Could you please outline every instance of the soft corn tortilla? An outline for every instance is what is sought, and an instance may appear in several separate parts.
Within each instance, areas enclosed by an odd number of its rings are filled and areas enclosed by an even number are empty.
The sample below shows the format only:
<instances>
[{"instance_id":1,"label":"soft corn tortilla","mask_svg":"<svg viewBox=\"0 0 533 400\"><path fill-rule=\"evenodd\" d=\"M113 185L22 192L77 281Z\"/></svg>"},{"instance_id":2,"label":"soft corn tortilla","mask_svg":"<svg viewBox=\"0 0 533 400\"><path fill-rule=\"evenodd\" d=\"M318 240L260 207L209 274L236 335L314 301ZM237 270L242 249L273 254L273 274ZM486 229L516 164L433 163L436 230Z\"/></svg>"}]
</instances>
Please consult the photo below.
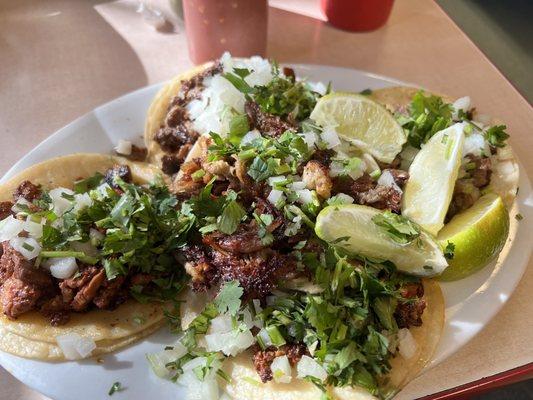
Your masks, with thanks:
<instances>
[{"instance_id":1,"label":"soft corn tortilla","mask_svg":"<svg viewBox=\"0 0 533 400\"><path fill-rule=\"evenodd\" d=\"M0 350L20 357L49 361L67 361L61 349L56 342L52 343L36 340L32 340L16 334L9 331L0 324ZM160 328L160 324L155 324L142 331L129 336L116 339L104 339L95 342L96 348L92 351L91 356L92 357L112 352L116 350L129 345L155 332Z\"/></svg>"},{"instance_id":2,"label":"soft corn tortilla","mask_svg":"<svg viewBox=\"0 0 533 400\"><path fill-rule=\"evenodd\" d=\"M491 181L488 190L492 191L500 196L509 210L511 209L518 189L519 173L518 163L510 145L508 143L505 147L497 149L497 153L492 156L492 172ZM373 91L370 96L374 100L382 104L391 112L406 112L413 97L421 89L410 87L391 87ZM443 98L446 103L453 103L453 99L446 95L434 94ZM494 125L501 123L495 119L490 123ZM429 91L425 94L431 94Z\"/></svg>"},{"instance_id":3,"label":"soft corn tortilla","mask_svg":"<svg viewBox=\"0 0 533 400\"><path fill-rule=\"evenodd\" d=\"M444 309L444 299L439 284L432 279L423 280L425 294L424 296L427 306L422 316L423 323L421 327L414 327L409 330L417 344L416 352L411 359L404 359L399 355L391 361L392 371L386 378L386 386L391 394L397 392L420 373L426 364L431 360L440 338L445 318ZM250 399L259 400L282 400L320 399L321 393L313 384L296 378L296 369L293 367L293 381L289 384L282 384L271 381L262 385L253 364L251 351L245 351L236 357L228 358L224 363L224 370L231 378L231 383L220 379L221 385L231 398L238 400L246 400ZM344 400L362 400L375 398L364 389L358 387L328 388L335 399ZM185 303L181 309L182 315L182 328L185 329L198 313L202 312L203 306L210 296L206 295L197 297L194 301ZM184 297L191 299L190 295Z\"/></svg>"},{"instance_id":4,"label":"soft corn tortilla","mask_svg":"<svg viewBox=\"0 0 533 400\"><path fill-rule=\"evenodd\" d=\"M161 157L166 154L161 148L154 138L161 126L164 125L165 118L168 112L169 106L172 99L179 91L183 81L187 80L198 74L213 65L213 63L207 63L193 68L179 75L173 79L161 89L159 91L154 98L148 110L145 126L144 137L145 145L148 151L147 161L161 168Z\"/></svg>"},{"instance_id":5,"label":"soft corn tortilla","mask_svg":"<svg viewBox=\"0 0 533 400\"><path fill-rule=\"evenodd\" d=\"M138 338L148 335L155 329L163 324L164 310L162 304L142 304L131 299L114 310L95 310L85 313L71 313L71 319L67 324L55 327L50 325L49 320L36 311L26 313L14 320L10 320L1 312L0 317L0 329L10 335L1 334L2 338L1 348L7 351L24 357L41 358L46 352L29 348L25 349L23 343L40 342L33 347L43 349L43 343L54 344L56 336L68 333L75 333L93 340L98 343L106 343L102 347L102 351L115 349L131 342L130 338L134 336ZM129 165L135 183L142 184L150 182L161 173L157 168L144 163L134 162L120 157L98 154L85 154L81 153L52 159L30 167L0 186L0 201L11 200L13 192L22 181L28 180L47 189L58 187L72 188L76 180L92 176L97 172L103 173L115 164Z\"/></svg>"}]
</instances>

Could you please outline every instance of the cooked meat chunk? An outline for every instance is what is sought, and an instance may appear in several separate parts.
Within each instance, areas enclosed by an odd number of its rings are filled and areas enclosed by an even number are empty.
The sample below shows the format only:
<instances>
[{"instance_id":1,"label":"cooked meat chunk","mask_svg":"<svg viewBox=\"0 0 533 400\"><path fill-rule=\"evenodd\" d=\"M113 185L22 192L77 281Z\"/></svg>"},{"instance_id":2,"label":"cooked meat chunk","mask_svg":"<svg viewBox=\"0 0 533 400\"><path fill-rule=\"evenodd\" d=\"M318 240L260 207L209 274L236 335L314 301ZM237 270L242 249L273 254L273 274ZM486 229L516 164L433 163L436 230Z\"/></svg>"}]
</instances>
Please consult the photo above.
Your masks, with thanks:
<instances>
[{"instance_id":1,"label":"cooked meat chunk","mask_svg":"<svg viewBox=\"0 0 533 400\"><path fill-rule=\"evenodd\" d=\"M2 243L3 248L2 255L0 259L0 285L8 279L12 277L23 281L31 283L44 288L49 287L52 283L50 275L45 271L35 267L33 263L27 260L6 241Z\"/></svg>"},{"instance_id":2,"label":"cooked meat chunk","mask_svg":"<svg viewBox=\"0 0 533 400\"><path fill-rule=\"evenodd\" d=\"M11 209L13 206L15 204L9 201L3 201L5 202L0 202L0 220L2 220L13 214ZM1 252L0 254L1 256Z\"/></svg>"},{"instance_id":3,"label":"cooked meat chunk","mask_svg":"<svg viewBox=\"0 0 533 400\"><path fill-rule=\"evenodd\" d=\"M470 162L474 164L474 168L470 172L472 178L472 182L474 186L478 188L482 188L486 186L490 183L490 179L492 172L491 166L492 167L490 158L486 157L480 157L469 154L466 156Z\"/></svg>"},{"instance_id":4,"label":"cooked meat chunk","mask_svg":"<svg viewBox=\"0 0 533 400\"><path fill-rule=\"evenodd\" d=\"M59 285L65 302L70 304L71 308L76 311L82 311L87 308L95 297L99 289L102 285L106 277L105 275L105 271L102 267L82 265L79 269L79 274L72 278L64 280Z\"/></svg>"},{"instance_id":5,"label":"cooked meat chunk","mask_svg":"<svg viewBox=\"0 0 533 400\"><path fill-rule=\"evenodd\" d=\"M333 158L335 154L334 150L329 149L325 149L323 150L319 149L314 152L311 157L311 160L315 160L321 163L323 165L328 167L331 162L331 158Z\"/></svg>"},{"instance_id":6,"label":"cooked meat chunk","mask_svg":"<svg viewBox=\"0 0 533 400\"><path fill-rule=\"evenodd\" d=\"M58 326L62 325L66 323L70 320L70 310L69 305L64 302L61 295L57 295L47 301L41 306L40 311L45 317L49 318L51 326Z\"/></svg>"},{"instance_id":7,"label":"cooked meat chunk","mask_svg":"<svg viewBox=\"0 0 533 400\"><path fill-rule=\"evenodd\" d=\"M450 220L453 216L471 207L481 196L480 190L473 184L472 179L463 179L458 179L454 188L454 193L446 215L446 222Z\"/></svg>"},{"instance_id":8,"label":"cooked meat chunk","mask_svg":"<svg viewBox=\"0 0 533 400\"><path fill-rule=\"evenodd\" d=\"M38 285L26 282L23 281L14 277L11 277L4 282L0 291L0 300L4 314L11 319L15 319L19 316L35 308L37 302L43 293L41 289Z\"/></svg>"},{"instance_id":9,"label":"cooked meat chunk","mask_svg":"<svg viewBox=\"0 0 533 400\"><path fill-rule=\"evenodd\" d=\"M199 135L197 132L191 130L188 123L184 123L174 127L164 126L157 132L154 139L166 153L178 153L183 145L192 144L198 139Z\"/></svg>"},{"instance_id":10,"label":"cooked meat chunk","mask_svg":"<svg viewBox=\"0 0 533 400\"><path fill-rule=\"evenodd\" d=\"M294 130L297 128L292 124L275 115L263 112L258 104L252 101L247 101L245 104L245 111L248 117L249 122L252 129L257 129L264 135L272 137L280 137L286 130Z\"/></svg>"},{"instance_id":11,"label":"cooked meat chunk","mask_svg":"<svg viewBox=\"0 0 533 400\"><path fill-rule=\"evenodd\" d=\"M203 243L219 251L234 253L240 253L244 254L251 253L261 250L268 247L262 243L261 238L259 237L257 223L256 225L254 220L252 224L240 224L238 229L234 234L229 235L219 232L208 234L203 237Z\"/></svg>"},{"instance_id":12,"label":"cooked meat chunk","mask_svg":"<svg viewBox=\"0 0 533 400\"><path fill-rule=\"evenodd\" d=\"M231 177L230 170L230 166L227 161L221 160L215 160L217 161L205 162L202 164L202 168L207 172L213 175L221 177Z\"/></svg>"},{"instance_id":13,"label":"cooked meat chunk","mask_svg":"<svg viewBox=\"0 0 533 400\"><path fill-rule=\"evenodd\" d=\"M296 344L287 344L277 348L272 346L271 346L262 351L258 346L256 349L253 358L254 366L263 383L265 383L273 379L271 368L271 364L276 357L287 355L290 364L294 367L299 362L303 355L307 355L309 354L305 345L300 343Z\"/></svg>"},{"instance_id":14,"label":"cooked meat chunk","mask_svg":"<svg viewBox=\"0 0 533 400\"><path fill-rule=\"evenodd\" d=\"M356 198L357 204L368 205L380 209L388 209L393 212L399 214L401 211L401 205L402 193L392 187L379 185L374 188L366 192L358 193Z\"/></svg>"},{"instance_id":15,"label":"cooked meat chunk","mask_svg":"<svg viewBox=\"0 0 533 400\"><path fill-rule=\"evenodd\" d=\"M197 171L201 169L201 165L199 160L195 159L183 163L180 169L181 175L179 175L179 179L176 179L171 186L171 190L179 196L188 198L192 196L197 194L204 185L203 180L197 180L193 179L192 174Z\"/></svg>"},{"instance_id":16,"label":"cooked meat chunk","mask_svg":"<svg viewBox=\"0 0 533 400\"><path fill-rule=\"evenodd\" d=\"M180 171L179 170L181 165L181 162L177 156L171 155L164 155L161 159L161 164L162 164L161 168L164 173L168 175L173 175Z\"/></svg>"},{"instance_id":17,"label":"cooked meat chunk","mask_svg":"<svg viewBox=\"0 0 533 400\"><path fill-rule=\"evenodd\" d=\"M388 209L396 213L400 213L402 193L393 187L379 185L366 173L356 180L345 177L339 177L334 180L334 192L337 193L341 192L352 196L358 204L367 205L380 209ZM398 178L401 183L399 170L393 170Z\"/></svg>"},{"instance_id":18,"label":"cooked meat chunk","mask_svg":"<svg viewBox=\"0 0 533 400\"><path fill-rule=\"evenodd\" d=\"M36 199L38 199L41 195L41 190L39 186L35 185L29 181L25 180L19 185L15 191L13 197L16 202L19 198L23 198L28 201L31 202Z\"/></svg>"},{"instance_id":19,"label":"cooked meat chunk","mask_svg":"<svg viewBox=\"0 0 533 400\"><path fill-rule=\"evenodd\" d=\"M386 169L382 172L388 171L392 176L396 184L402 189L409 178L409 173L406 171L398 169Z\"/></svg>"},{"instance_id":20,"label":"cooked meat chunk","mask_svg":"<svg viewBox=\"0 0 533 400\"><path fill-rule=\"evenodd\" d=\"M397 323L400 328L409 328L412 326L422 326L422 315L426 307L426 301L422 298L424 294L424 289L422 283L418 282L419 283L409 283L400 288L400 294L406 301L400 301L395 311L394 315Z\"/></svg>"},{"instance_id":21,"label":"cooked meat chunk","mask_svg":"<svg viewBox=\"0 0 533 400\"><path fill-rule=\"evenodd\" d=\"M114 167L107 170L104 178L105 182L115 189L119 189L119 187L116 183L114 179L119 178L128 183L132 183L132 175L129 166L125 165L115 165Z\"/></svg>"},{"instance_id":22,"label":"cooked meat chunk","mask_svg":"<svg viewBox=\"0 0 533 400\"><path fill-rule=\"evenodd\" d=\"M131 154L124 156L130 160L135 161L145 161L147 154L147 149L144 147L139 147L133 144L132 143Z\"/></svg>"},{"instance_id":23,"label":"cooked meat chunk","mask_svg":"<svg viewBox=\"0 0 533 400\"><path fill-rule=\"evenodd\" d=\"M124 276L118 276L111 280L104 279L96 295L93 300L93 302L98 308L103 309L110 309L114 308L125 301L126 299L124 295L124 288L123 286L126 279Z\"/></svg>"},{"instance_id":24,"label":"cooked meat chunk","mask_svg":"<svg viewBox=\"0 0 533 400\"><path fill-rule=\"evenodd\" d=\"M186 261L184 267L186 271L191 277L191 284L193 289L197 291L210 289L209 288L216 282L218 273L216 267L211 264L210 260L205 248L197 245L192 245L184 247L182 254Z\"/></svg>"},{"instance_id":25,"label":"cooked meat chunk","mask_svg":"<svg viewBox=\"0 0 533 400\"><path fill-rule=\"evenodd\" d=\"M245 298L261 298L269 294L276 286L279 281L285 279L293 275L296 268L296 262L289 256L283 255L273 250L268 249L244 255L236 255L213 251L211 263L217 268L220 279L224 281L238 280L243 288Z\"/></svg>"},{"instance_id":26,"label":"cooked meat chunk","mask_svg":"<svg viewBox=\"0 0 533 400\"><path fill-rule=\"evenodd\" d=\"M289 67L283 67L283 73L286 77L291 79L294 81L296 77L295 78L295 73L294 69L293 69Z\"/></svg>"},{"instance_id":27,"label":"cooked meat chunk","mask_svg":"<svg viewBox=\"0 0 533 400\"><path fill-rule=\"evenodd\" d=\"M130 285L133 286L145 286L152 282L154 278L151 274L143 273L137 273L130 278Z\"/></svg>"},{"instance_id":28,"label":"cooked meat chunk","mask_svg":"<svg viewBox=\"0 0 533 400\"><path fill-rule=\"evenodd\" d=\"M331 192L333 185L331 178L329 176L329 172L327 167L319 162L320 161L312 160L305 165L302 176L302 179L308 189L315 190L319 196L323 199L327 199L331 196Z\"/></svg>"}]
</instances>

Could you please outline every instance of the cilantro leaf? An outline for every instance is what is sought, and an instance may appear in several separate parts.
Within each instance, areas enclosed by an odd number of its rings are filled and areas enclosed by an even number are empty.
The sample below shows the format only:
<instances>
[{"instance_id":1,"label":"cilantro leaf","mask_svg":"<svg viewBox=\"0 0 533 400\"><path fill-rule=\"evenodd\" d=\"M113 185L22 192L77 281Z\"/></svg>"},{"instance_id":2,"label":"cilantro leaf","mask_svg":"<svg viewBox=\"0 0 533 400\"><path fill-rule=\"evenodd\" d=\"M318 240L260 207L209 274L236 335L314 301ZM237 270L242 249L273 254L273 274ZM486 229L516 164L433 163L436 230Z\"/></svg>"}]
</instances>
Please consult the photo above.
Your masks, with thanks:
<instances>
[{"instance_id":1,"label":"cilantro leaf","mask_svg":"<svg viewBox=\"0 0 533 400\"><path fill-rule=\"evenodd\" d=\"M219 218L217 224L217 229L222 232L229 235L233 234L236 230L242 218L246 215L245 211L241 205L234 200L232 200L225 206L220 217Z\"/></svg>"},{"instance_id":2,"label":"cilantro leaf","mask_svg":"<svg viewBox=\"0 0 533 400\"><path fill-rule=\"evenodd\" d=\"M219 313L223 313L228 312L232 315L236 315L240 307L241 303L240 299L244 292L238 281L230 281L225 283L224 283L214 301Z\"/></svg>"},{"instance_id":3,"label":"cilantro leaf","mask_svg":"<svg viewBox=\"0 0 533 400\"><path fill-rule=\"evenodd\" d=\"M444 249L443 253L444 253L445 258L450 260L454 258L455 244L452 242L450 242L448 241L445 248Z\"/></svg>"},{"instance_id":4,"label":"cilantro leaf","mask_svg":"<svg viewBox=\"0 0 533 400\"><path fill-rule=\"evenodd\" d=\"M232 144L237 145L239 144L242 138L250 129L248 118L246 114L240 114L235 116L230 120L230 124L229 128L230 130L229 134L228 139Z\"/></svg>"},{"instance_id":5,"label":"cilantro leaf","mask_svg":"<svg viewBox=\"0 0 533 400\"><path fill-rule=\"evenodd\" d=\"M505 131L506 127L505 125L497 125L489 128L485 133L486 138L491 145L495 147L505 147L506 143L505 143L509 136Z\"/></svg>"},{"instance_id":6,"label":"cilantro leaf","mask_svg":"<svg viewBox=\"0 0 533 400\"><path fill-rule=\"evenodd\" d=\"M122 387L120 382L114 382L110 389L108 393L109 396L111 396L116 392L118 392L124 390L124 388Z\"/></svg>"},{"instance_id":7,"label":"cilantro leaf","mask_svg":"<svg viewBox=\"0 0 533 400\"><path fill-rule=\"evenodd\" d=\"M379 226L396 242L402 244L408 244L412 242L420 236L420 227L405 217L393 213L389 211L385 211L372 217L372 221Z\"/></svg>"}]
</instances>

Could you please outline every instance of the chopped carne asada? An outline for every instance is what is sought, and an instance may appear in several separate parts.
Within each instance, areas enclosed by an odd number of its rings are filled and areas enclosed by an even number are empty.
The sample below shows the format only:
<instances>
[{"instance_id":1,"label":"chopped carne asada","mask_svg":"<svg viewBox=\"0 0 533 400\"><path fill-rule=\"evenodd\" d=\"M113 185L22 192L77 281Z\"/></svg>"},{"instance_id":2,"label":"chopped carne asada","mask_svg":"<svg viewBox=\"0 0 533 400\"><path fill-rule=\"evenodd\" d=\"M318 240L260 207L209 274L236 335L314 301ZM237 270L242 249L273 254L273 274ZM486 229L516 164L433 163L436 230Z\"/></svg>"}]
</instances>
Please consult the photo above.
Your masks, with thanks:
<instances>
[{"instance_id":1,"label":"chopped carne asada","mask_svg":"<svg viewBox=\"0 0 533 400\"><path fill-rule=\"evenodd\" d=\"M33 213L44 221L43 230L47 234L34 238L32 232L20 231L17 236L2 242L0 254L0 300L3 312L11 320L31 311L38 311L49 319L52 325L60 325L68 322L70 313L99 309L112 310L131 297L160 300L164 293L157 289L155 278L162 284L179 287L183 274L179 273L179 266L175 260L177 244L180 240L176 234L182 227L175 218L176 210L171 205L177 203L177 199L163 186L142 187L134 185L132 173L128 165L116 165L103 175L99 174L76 183L77 192L64 188L56 188L50 193L28 181L23 181L14 193L15 199L25 198L25 207L16 213L17 220L31 218ZM3 220L14 214L11 210L12 203L5 202ZM152 249L160 246L159 258L152 259ZM57 211L66 202L71 202L72 206ZM40 253L33 252L38 244ZM122 229L129 233L125 238Z\"/></svg>"},{"instance_id":2,"label":"chopped carne asada","mask_svg":"<svg viewBox=\"0 0 533 400\"><path fill-rule=\"evenodd\" d=\"M307 348L303 343L298 343L296 344L288 344L277 348L271 346L264 350L257 348L255 349L253 359L254 366L262 382L265 383L273 379L273 376L271 368L272 361L277 357L287 355L290 365L294 367L299 362L303 355L309 355Z\"/></svg>"}]
</instances>

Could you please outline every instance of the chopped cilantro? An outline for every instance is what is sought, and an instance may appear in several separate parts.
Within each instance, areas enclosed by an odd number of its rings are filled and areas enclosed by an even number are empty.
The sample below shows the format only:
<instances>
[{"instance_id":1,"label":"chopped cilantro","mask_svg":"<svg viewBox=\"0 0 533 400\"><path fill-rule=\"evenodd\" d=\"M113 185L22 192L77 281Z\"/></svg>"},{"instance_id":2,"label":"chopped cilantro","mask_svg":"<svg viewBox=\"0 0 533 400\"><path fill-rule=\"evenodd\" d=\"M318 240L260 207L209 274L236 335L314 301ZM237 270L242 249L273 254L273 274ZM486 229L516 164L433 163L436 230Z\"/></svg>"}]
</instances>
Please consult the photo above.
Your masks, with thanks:
<instances>
[{"instance_id":1,"label":"chopped cilantro","mask_svg":"<svg viewBox=\"0 0 533 400\"><path fill-rule=\"evenodd\" d=\"M420 227L405 217L393 213L389 211L385 211L372 217L372 221L377 225L384 229L385 232L396 242L402 244L408 244L412 242L420 236Z\"/></svg>"},{"instance_id":2,"label":"chopped cilantro","mask_svg":"<svg viewBox=\"0 0 533 400\"><path fill-rule=\"evenodd\" d=\"M518 221L524 220L522 219L524 218L522 214L518 213L516 214L515 215L515 219Z\"/></svg>"},{"instance_id":3,"label":"chopped cilantro","mask_svg":"<svg viewBox=\"0 0 533 400\"><path fill-rule=\"evenodd\" d=\"M229 281L224 284L221 288L219 292L214 301L215 304L218 310L218 312L223 313L228 312L232 315L236 315L240 307L241 303L240 299L244 292L238 281Z\"/></svg>"},{"instance_id":4,"label":"chopped cilantro","mask_svg":"<svg viewBox=\"0 0 533 400\"><path fill-rule=\"evenodd\" d=\"M232 234L236 231L239 224L241 220L245 215L245 211L239 203L235 200L231 200L224 208L221 214L217 223L217 229L226 234Z\"/></svg>"},{"instance_id":5,"label":"chopped cilantro","mask_svg":"<svg viewBox=\"0 0 533 400\"><path fill-rule=\"evenodd\" d=\"M370 95L372 94L372 90L368 88L366 89L365 89L359 92L362 95Z\"/></svg>"},{"instance_id":6,"label":"chopped cilantro","mask_svg":"<svg viewBox=\"0 0 533 400\"><path fill-rule=\"evenodd\" d=\"M239 144L242 138L250 129L248 118L246 114L238 114L231 119L229 128L230 130L228 139L232 144L237 145Z\"/></svg>"},{"instance_id":7,"label":"chopped cilantro","mask_svg":"<svg viewBox=\"0 0 533 400\"><path fill-rule=\"evenodd\" d=\"M505 125L497 125L493 126L486 130L485 135L487 140L492 146L497 147L505 147L506 143L505 143L509 136L505 131L506 127Z\"/></svg>"},{"instance_id":8,"label":"chopped cilantro","mask_svg":"<svg viewBox=\"0 0 533 400\"><path fill-rule=\"evenodd\" d=\"M443 253L444 253L445 258L450 260L454 258L455 244L452 242L450 242L448 241L445 248L444 249Z\"/></svg>"},{"instance_id":9,"label":"chopped cilantro","mask_svg":"<svg viewBox=\"0 0 533 400\"><path fill-rule=\"evenodd\" d=\"M124 390L120 382L114 382L111 387L108 393L109 396L111 396L115 393Z\"/></svg>"}]
</instances>

